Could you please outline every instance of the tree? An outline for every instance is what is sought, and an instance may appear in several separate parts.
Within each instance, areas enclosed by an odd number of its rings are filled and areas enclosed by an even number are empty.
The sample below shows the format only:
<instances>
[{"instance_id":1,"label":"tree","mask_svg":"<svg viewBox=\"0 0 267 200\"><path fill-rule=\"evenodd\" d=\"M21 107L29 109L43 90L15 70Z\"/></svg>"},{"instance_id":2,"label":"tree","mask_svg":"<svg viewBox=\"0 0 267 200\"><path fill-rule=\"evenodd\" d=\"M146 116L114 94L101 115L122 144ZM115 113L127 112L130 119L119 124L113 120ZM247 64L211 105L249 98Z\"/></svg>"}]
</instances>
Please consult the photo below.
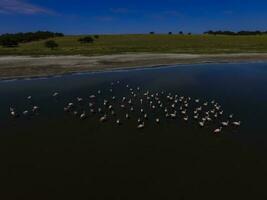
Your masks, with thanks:
<instances>
[{"instance_id":1,"label":"tree","mask_svg":"<svg viewBox=\"0 0 267 200\"><path fill-rule=\"evenodd\" d=\"M93 43L94 41L94 39L90 36L85 36L87 37L80 38L78 41L82 43Z\"/></svg>"},{"instance_id":2,"label":"tree","mask_svg":"<svg viewBox=\"0 0 267 200\"><path fill-rule=\"evenodd\" d=\"M59 46L54 40L48 40L50 41L46 41L45 44L46 47L52 49L54 49Z\"/></svg>"},{"instance_id":3,"label":"tree","mask_svg":"<svg viewBox=\"0 0 267 200\"><path fill-rule=\"evenodd\" d=\"M95 39L99 39L99 35L95 35L94 37Z\"/></svg>"},{"instance_id":4,"label":"tree","mask_svg":"<svg viewBox=\"0 0 267 200\"><path fill-rule=\"evenodd\" d=\"M3 39L1 39L0 44L4 47L17 47L18 46L18 42L15 40L11 38L7 37Z\"/></svg>"},{"instance_id":5,"label":"tree","mask_svg":"<svg viewBox=\"0 0 267 200\"><path fill-rule=\"evenodd\" d=\"M55 37L62 37L65 35L61 33L56 33L45 31L38 31L36 32L19 33L11 34L6 34L0 35L0 44L4 43L4 45L9 46L16 46L20 43L25 43L34 41L43 40Z\"/></svg>"},{"instance_id":6,"label":"tree","mask_svg":"<svg viewBox=\"0 0 267 200\"><path fill-rule=\"evenodd\" d=\"M154 32L150 32L151 35L154 35L156 33Z\"/></svg>"},{"instance_id":7,"label":"tree","mask_svg":"<svg viewBox=\"0 0 267 200\"><path fill-rule=\"evenodd\" d=\"M170 35L172 35L172 32L167 33Z\"/></svg>"},{"instance_id":8,"label":"tree","mask_svg":"<svg viewBox=\"0 0 267 200\"><path fill-rule=\"evenodd\" d=\"M180 31L179 34L182 35L184 34L183 31Z\"/></svg>"}]
</instances>

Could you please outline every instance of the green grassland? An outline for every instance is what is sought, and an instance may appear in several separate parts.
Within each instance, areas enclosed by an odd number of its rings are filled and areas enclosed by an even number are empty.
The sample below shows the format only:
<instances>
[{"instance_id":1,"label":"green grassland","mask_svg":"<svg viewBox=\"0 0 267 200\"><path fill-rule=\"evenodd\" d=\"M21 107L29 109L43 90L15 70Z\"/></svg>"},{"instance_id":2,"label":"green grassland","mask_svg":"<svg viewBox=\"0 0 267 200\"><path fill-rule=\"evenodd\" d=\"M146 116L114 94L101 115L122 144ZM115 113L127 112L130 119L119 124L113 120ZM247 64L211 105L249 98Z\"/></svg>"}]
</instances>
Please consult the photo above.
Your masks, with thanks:
<instances>
[{"instance_id":1,"label":"green grassland","mask_svg":"<svg viewBox=\"0 0 267 200\"><path fill-rule=\"evenodd\" d=\"M267 35L251 36L227 36L197 35L119 35L100 35L100 38L95 40L94 44L82 44L77 40L82 36L66 36L53 39L60 45L57 49L53 50L49 49L44 46L44 41L40 41L22 44L15 48L8 48L0 47L0 55L79 55L105 55L109 54L132 53L150 52L151 53L184 53L205 54L228 53L258 53L267 52Z\"/></svg>"}]
</instances>

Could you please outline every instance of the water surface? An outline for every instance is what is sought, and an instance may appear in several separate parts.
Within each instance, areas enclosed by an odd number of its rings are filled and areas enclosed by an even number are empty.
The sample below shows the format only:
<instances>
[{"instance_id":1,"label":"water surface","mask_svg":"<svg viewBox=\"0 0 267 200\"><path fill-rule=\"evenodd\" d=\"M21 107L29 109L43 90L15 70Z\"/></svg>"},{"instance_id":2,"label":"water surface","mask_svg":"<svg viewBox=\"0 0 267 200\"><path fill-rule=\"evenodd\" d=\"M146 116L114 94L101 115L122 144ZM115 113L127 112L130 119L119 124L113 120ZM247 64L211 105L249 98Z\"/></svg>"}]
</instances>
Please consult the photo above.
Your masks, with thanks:
<instances>
[{"instance_id":1,"label":"water surface","mask_svg":"<svg viewBox=\"0 0 267 200\"><path fill-rule=\"evenodd\" d=\"M249 199L253 198L262 199L266 198L264 183L267 176L266 151L267 137L266 119L267 103L267 63L250 63L248 64L212 64L186 65L182 66L97 73L80 74L29 80L5 81L0 82L0 142L1 162L0 171L3 195L9 194L12 199L22 197L35 198L37 194L39 199L57 198L94 199L215 199ZM69 102L75 102L77 97L84 97L84 104L80 105L79 112L85 109L89 110L89 96L101 90L101 103L104 98L128 96L129 88L141 87L140 94L147 91L156 92L162 91L207 101L215 100L221 104L225 113L234 113L234 119L242 121L242 125L239 129L228 128L215 137L213 131L219 124L213 124L205 128L200 128L191 117L187 123L180 118L173 120L165 120L163 116L161 122L158 126L152 119L147 121L144 129L138 131L136 119L139 115L137 111L133 113L130 120L123 120L124 111L119 111L115 117L105 123L98 122L101 115L90 115L85 121L64 112L63 107ZM40 106L40 113L29 118L21 117L14 119L9 116L9 107L14 105L19 112L31 108L33 104ZM118 126L115 122L117 118L122 119L122 125ZM119 85L111 86L111 82L121 81ZM52 93L59 92L58 98L53 98ZM30 94L33 100L30 104L27 98ZM109 91L112 86L113 92Z\"/></svg>"}]
</instances>

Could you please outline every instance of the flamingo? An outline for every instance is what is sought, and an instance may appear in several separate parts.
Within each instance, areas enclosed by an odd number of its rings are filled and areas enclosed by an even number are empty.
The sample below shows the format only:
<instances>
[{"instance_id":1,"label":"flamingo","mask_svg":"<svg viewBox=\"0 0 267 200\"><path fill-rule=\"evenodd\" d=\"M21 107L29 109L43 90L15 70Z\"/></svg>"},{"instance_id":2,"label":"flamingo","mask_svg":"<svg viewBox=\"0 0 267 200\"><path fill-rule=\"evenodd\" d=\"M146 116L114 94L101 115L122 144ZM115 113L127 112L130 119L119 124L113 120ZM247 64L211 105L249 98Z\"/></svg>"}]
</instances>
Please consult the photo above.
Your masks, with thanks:
<instances>
[{"instance_id":1,"label":"flamingo","mask_svg":"<svg viewBox=\"0 0 267 200\"><path fill-rule=\"evenodd\" d=\"M69 104L68 102L68 107L70 107L70 108L74 106L74 104L70 102Z\"/></svg>"},{"instance_id":2,"label":"flamingo","mask_svg":"<svg viewBox=\"0 0 267 200\"><path fill-rule=\"evenodd\" d=\"M107 116L105 115L100 118L100 122L105 122L107 120Z\"/></svg>"},{"instance_id":3,"label":"flamingo","mask_svg":"<svg viewBox=\"0 0 267 200\"><path fill-rule=\"evenodd\" d=\"M137 125L138 130L139 129L143 129L145 127L145 123L144 122L142 123Z\"/></svg>"},{"instance_id":4,"label":"flamingo","mask_svg":"<svg viewBox=\"0 0 267 200\"><path fill-rule=\"evenodd\" d=\"M121 123L120 119L117 119L116 122L116 124L121 125Z\"/></svg>"},{"instance_id":5,"label":"flamingo","mask_svg":"<svg viewBox=\"0 0 267 200\"><path fill-rule=\"evenodd\" d=\"M207 121L212 121L212 120L208 115L206 118Z\"/></svg>"},{"instance_id":6,"label":"flamingo","mask_svg":"<svg viewBox=\"0 0 267 200\"><path fill-rule=\"evenodd\" d=\"M39 108L38 106L33 106L32 112L36 112L40 109Z\"/></svg>"},{"instance_id":7,"label":"flamingo","mask_svg":"<svg viewBox=\"0 0 267 200\"><path fill-rule=\"evenodd\" d=\"M221 132L222 131L222 127L218 128L214 130L214 134L217 134Z\"/></svg>"},{"instance_id":8,"label":"flamingo","mask_svg":"<svg viewBox=\"0 0 267 200\"><path fill-rule=\"evenodd\" d=\"M87 117L85 111L80 115L80 119L82 119L82 120L86 118Z\"/></svg>"},{"instance_id":9,"label":"flamingo","mask_svg":"<svg viewBox=\"0 0 267 200\"><path fill-rule=\"evenodd\" d=\"M221 126L227 127L229 125L229 121L225 122L220 123L223 125Z\"/></svg>"},{"instance_id":10,"label":"flamingo","mask_svg":"<svg viewBox=\"0 0 267 200\"><path fill-rule=\"evenodd\" d=\"M148 119L148 116L145 112L144 117L146 119Z\"/></svg>"},{"instance_id":11,"label":"flamingo","mask_svg":"<svg viewBox=\"0 0 267 200\"><path fill-rule=\"evenodd\" d=\"M189 117L187 116L183 118L185 120L183 121L188 121Z\"/></svg>"},{"instance_id":12,"label":"flamingo","mask_svg":"<svg viewBox=\"0 0 267 200\"><path fill-rule=\"evenodd\" d=\"M94 109L90 109L90 112L94 114L95 112L95 110Z\"/></svg>"},{"instance_id":13,"label":"flamingo","mask_svg":"<svg viewBox=\"0 0 267 200\"><path fill-rule=\"evenodd\" d=\"M18 115L15 110L14 108L10 107L10 115L15 118L16 117L18 117Z\"/></svg>"},{"instance_id":14,"label":"flamingo","mask_svg":"<svg viewBox=\"0 0 267 200\"><path fill-rule=\"evenodd\" d=\"M205 121L200 121L199 124L202 128L203 127L205 126Z\"/></svg>"},{"instance_id":15,"label":"flamingo","mask_svg":"<svg viewBox=\"0 0 267 200\"><path fill-rule=\"evenodd\" d=\"M24 112L23 110L23 115L27 116L29 113L28 109L27 111L26 109Z\"/></svg>"},{"instance_id":16,"label":"flamingo","mask_svg":"<svg viewBox=\"0 0 267 200\"><path fill-rule=\"evenodd\" d=\"M170 114L171 117L174 118L176 117L176 113L174 113Z\"/></svg>"},{"instance_id":17,"label":"flamingo","mask_svg":"<svg viewBox=\"0 0 267 200\"><path fill-rule=\"evenodd\" d=\"M56 97L60 94L58 92L54 92L52 96L55 97Z\"/></svg>"},{"instance_id":18,"label":"flamingo","mask_svg":"<svg viewBox=\"0 0 267 200\"><path fill-rule=\"evenodd\" d=\"M237 127L239 127L241 125L241 121L237 121L239 122L232 122L232 126L233 125Z\"/></svg>"},{"instance_id":19,"label":"flamingo","mask_svg":"<svg viewBox=\"0 0 267 200\"><path fill-rule=\"evenodd\" d=\"M187 110L184 110L180 112L183 114L184 116L187 112Z\"/></svg>"},{"instance_id":20,"label":"flamingo","mask_svg":"<svg viewBox=\"0 0 267 200\"><path fill-rule=\"evenodd\" d=\"M83 98L77 97L77 100L79 103L83 101Z\"/></svg>"}]
</instances>

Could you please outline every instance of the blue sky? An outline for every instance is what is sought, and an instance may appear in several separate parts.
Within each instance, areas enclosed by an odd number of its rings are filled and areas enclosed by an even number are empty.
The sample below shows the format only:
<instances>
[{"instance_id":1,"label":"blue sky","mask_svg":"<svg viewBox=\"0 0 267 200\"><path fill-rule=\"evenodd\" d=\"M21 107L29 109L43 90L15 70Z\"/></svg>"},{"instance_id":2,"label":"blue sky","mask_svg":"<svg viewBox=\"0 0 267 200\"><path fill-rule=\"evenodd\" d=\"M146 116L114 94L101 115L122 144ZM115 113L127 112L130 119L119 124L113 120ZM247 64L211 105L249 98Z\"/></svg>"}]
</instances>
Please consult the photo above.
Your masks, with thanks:
<instances>
[{"instance_id":1,"label":"blue sky","mask_svg":"<svg viewBox=\"0 0 267 200\"><path fill-rule=\"evenodd\" d=\"M86 0L0 0L0 33L13 32L21 32L41 30L46 30L62 32L69 34L112 33L146 33L152 31L162 33L171 31L176 32L180 31L198 33L208 30L226 29L235 31L242 30L267 30L267 11L267 0Z\"/></svg>"}]
</instances>

